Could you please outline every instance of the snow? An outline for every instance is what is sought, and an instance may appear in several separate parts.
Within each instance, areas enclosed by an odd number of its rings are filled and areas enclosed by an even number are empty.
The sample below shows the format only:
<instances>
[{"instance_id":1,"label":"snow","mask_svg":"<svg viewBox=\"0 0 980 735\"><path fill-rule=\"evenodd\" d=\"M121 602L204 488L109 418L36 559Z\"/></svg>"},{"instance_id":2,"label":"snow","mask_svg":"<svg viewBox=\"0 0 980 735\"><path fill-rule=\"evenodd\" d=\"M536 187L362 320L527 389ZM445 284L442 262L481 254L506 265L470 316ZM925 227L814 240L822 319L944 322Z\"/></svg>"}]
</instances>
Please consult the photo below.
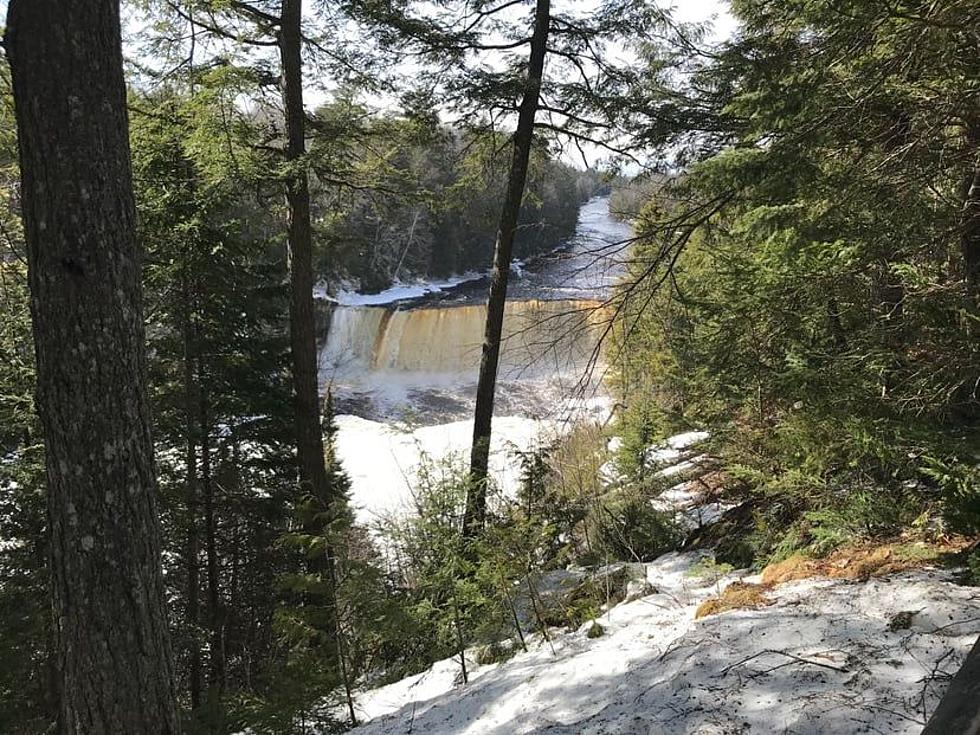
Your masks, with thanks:
<instances>
[{"instance_id":1,"label":"snow","mask_svg":"<svg viewBox=\"0 0 980 735\"><path fill-rule=\"evenodd\" d=\"M402 430L390 425L350 415L336 416L338 455L352 483L351 498L358 522L372 527L377 521L411 510L412 492L419 470L426 461L433 464L437 472L459 470L467 463L472 437L472 421L462 421ZM520 479L520 463L513 458L515 450L528 451L558 430L556 422L512 416L494 417L491 445L490 474L503 494L509 497L515 495Z\"/></svg>"},{"instance_id":2,"label":"snow","mask_svg":"<svg viewBox=\"0 0 980 735\"><path fill-rule=\"evenodd\" d=\"M468 659L471 681L466 686L458 684L458 660L441 661L424 673L357 696L359 716L372 721L354 731L363 735L479 733L498 735L539 732L567 735L610 733L727 734L756 732L917 734L940 696L946 674L954 673L980 630L976 614L979 590L953 585L947 572L924 570L863 582L808 580L791 583L769 592L773 606L694 619L696 605L739 576L734 573L713 584L691 575L701 553L671 553L648 565L647 578L658 592L612 608L598 620L605 634L590 640L583 629L554 638L554 649L539 640L507 662L482 666ZM910 629L891 631L888 621L902 611L916 611Z\"/></svg>"},{"instance_id":3,"label":"snow","mask_svg":"<svg viewBox=\"0 0 980 735\"><path fill-rule=\"evenodd\" d=\"M435 281L423 281L408 283L397 283L389 288L374 294L363 294L351 289L342 288L333 297L329 294L325 284L318 284L314 289L314 297L331 301L343 306L371 306L389 304L399 301L418 298L433 293L437 293L483 277L481 273L470 272Z\"/></svg>"},{"instance_id":4,"label":"snow","mask_svg":"<svg viewBox=\"0 0 980 735\"><path fill-rule=\"evenodd\" d=\"M673 449L678 450L688 449L707 440L710 436L708 432L702 431L691 431L672 436L666 440L667 446Z\"/></svg>"},{"instance_id":5,"label":"snow","mask_svg":"<svg viewBox=\"0 0 980 735\"><path fill-rule=\"evenodd\" d=\"M659 473L665 477L685 473L695 468L708 459L707 455L700 455L687 464L681 461L688 457L692 448L708 439L709 433L701 431L691 431L669 437L664 443L648 448L644 454L644 462L646 466L652 468L670 465Z\"/></svg>"},{"instance_id":6,"label":"snow","mask_svg":"<svg viewBox=\"0 0 980 735\"><path fill-rule=\"evenodd\" d=\"M676 463L664 468L657 473L659 477L669 478L694 474L706 464L711 458L706 454L702 454L693 458Z\"/></svg>"},{"instance_id":7,"label":"snow","mask_svg":"<svg viewBox=\"0 0 980 735\"><path fill-rule=\"evenodd\" d=\"M737 506L737 504L718 500L706 500L703 488L699 487L696 481L686 481L673 486L662 492L653 502L655 508L664 512L674 513L677 521L686 529L692 530L709 525L717 521L729 510Z\"/></svg>"}]
</instances>

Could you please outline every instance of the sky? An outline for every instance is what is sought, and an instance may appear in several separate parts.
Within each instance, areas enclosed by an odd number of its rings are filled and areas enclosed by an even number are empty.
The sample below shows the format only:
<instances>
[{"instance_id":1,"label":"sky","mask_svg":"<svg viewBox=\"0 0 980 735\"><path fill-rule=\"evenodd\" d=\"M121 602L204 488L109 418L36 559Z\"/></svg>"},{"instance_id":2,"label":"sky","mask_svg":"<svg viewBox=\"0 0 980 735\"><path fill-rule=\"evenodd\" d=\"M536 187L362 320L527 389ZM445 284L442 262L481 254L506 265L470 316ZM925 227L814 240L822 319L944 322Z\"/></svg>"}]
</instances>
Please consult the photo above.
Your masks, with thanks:
<instances>
[{"instance_id":1,"label":"sky","mask_svg":"<svg viewBox=\"0 0 980 735\"><path fill-rule=\"evenodd\" d=\"M730 11L730 6L728 0L681 0L674 4L676 18L684 22L695 22L712 21L712 29L711 40L717 43L725 40L733 34L737 24Z\"/></svg>"},{"instance_id":2,"label":"sky","mask_svg":"<svg viewBox=\"0 0 980 735\"><path fill-rule=\"evenodd\" d=\"M711 31L705 39L712 43L719 43L731 36L737 25L730 12L729 0L677 0L670 5L676 19L683 22L710 23ZM140 52L139 46L132 42L126 43L125 38L132 38L145 28L145 22L134 20L135 14L125 12L127 4L124 0L124 51L129 58L135 59ZM329 99L330 82L326 84L309 84L306 93L307 107L315 107ZM397 99L393 96L373 95L363 100L370 106L380 109L391 108ZM580 12L588 12L590 7L598 6L600 0L564 0L563 4L573 6ZM594 146L584 146L586 157L590 162L594 162L604 155ZM569 164L582 166L582 157L576 152L567 154ZM306 75L309 80L321 80L323 74L309 68ZM0 17L5 19L9 0L0 0ZM304 0L304 5L310 7L314 0ZM405 76L412 77L412 71L409 67ZM521 7L517 12L526 13L526 8Z\"/></svg>"}]
</instances>

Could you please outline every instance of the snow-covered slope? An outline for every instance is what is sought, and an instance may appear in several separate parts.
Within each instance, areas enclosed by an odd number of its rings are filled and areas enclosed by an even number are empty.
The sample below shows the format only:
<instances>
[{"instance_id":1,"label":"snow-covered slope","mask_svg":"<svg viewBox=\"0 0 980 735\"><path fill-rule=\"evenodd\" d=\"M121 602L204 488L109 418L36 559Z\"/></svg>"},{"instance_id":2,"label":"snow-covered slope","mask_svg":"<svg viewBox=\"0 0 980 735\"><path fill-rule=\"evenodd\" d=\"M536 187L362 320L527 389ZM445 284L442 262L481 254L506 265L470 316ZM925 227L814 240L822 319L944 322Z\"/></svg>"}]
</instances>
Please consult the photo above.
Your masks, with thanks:
<instances>
[{"instance_id":1,"label":"snow-covered slope","mask_svg":"<svg viewBox=\"0 0 980 735\"><path fill-rule=\"evenodd\" d=\"M917 734L980 631L980 589L955 585L950 572L925 569L864 581L812 579L787 583L764 591L771 605L694 618L699 605L735 581L760 582L740 571L719 578L708 551L669 553L646 565L646 579L655 593L609 608L598 621L604 633L595 639L586 634L592 623L547 641L532 636L529 650L499 664L478 665L472 651L467 658L470 683L461 685L458 659L441 660L424 673L358 695L359 735L423 734L427 735L548 733L552 735L741 735L745 733L793 733L797 735L849 735L853 733ZM704 492L697 478L710 470L711 458L694 449L707 435L693 432L673 438L648 452L648 460L665 477L685 479L657 499L658 506L687 518L693 528L709 522L729 505L723 496ZM567 572L572 583L582 575L582 569Z\"/></svg>"},{"instance_id":2,"label":"snow-covered slope","mask_svg":"<svg viewBox=\"0 0 980 735\"><path fill-rule=\"evenodd\" d=\"M541 640L505 663L482 666L470 661L471 683L458 684L458 660L441 661L423 674L360 695L357 702L361 717L373 720L354 731L362 735L478 733L502 735L514 733L591 734L609 733L726 735L740 733L918 733L941 694L947 674L954 673L980 630L977 613L980 591L952 583L945 572L925 570L861 582L809 580L782 585L769 593L775 604L760 609L733 611L695 621L696 605L732 580L735 574L713 584L689 575L698 553L670 554L648 565L648 579L659 592L613 608L598 621L606 631L600 638L587 638L586 628L557 637L553 648ZM895 614L914 611L908 628L892 630Z\"/></svg>"}]
</instances>

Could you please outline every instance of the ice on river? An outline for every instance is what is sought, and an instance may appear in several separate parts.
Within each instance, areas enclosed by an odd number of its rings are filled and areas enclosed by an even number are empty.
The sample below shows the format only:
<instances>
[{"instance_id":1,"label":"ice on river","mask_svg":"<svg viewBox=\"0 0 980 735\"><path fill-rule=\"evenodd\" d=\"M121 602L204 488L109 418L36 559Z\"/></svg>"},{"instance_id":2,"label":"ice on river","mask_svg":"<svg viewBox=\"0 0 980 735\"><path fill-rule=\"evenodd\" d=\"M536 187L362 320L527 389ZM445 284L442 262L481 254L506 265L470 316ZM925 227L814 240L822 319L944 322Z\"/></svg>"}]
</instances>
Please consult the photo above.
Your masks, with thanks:
<instances>
[{"instance_id":1,"label":"ice on river","mask_svg":"<svg viewBox=\"0 0 980 735\"><path fill-rule=\"evenodd\" d=\"M411 511L413 494L420 468L427 464L435 473L457 471L467 465L472 437L472 421L460 421L411 429L407 429L350 415L337 416L338 429L337 444L338 454L352 482L352 504L359 522L370 527L385 518ZM520 477L520 464L514 456L516 450L526 451L553 437L558 428L557 422L510 416L494 418L491 452L490 475L505 494L515 493Z\"/></svg>"}]
</instances>

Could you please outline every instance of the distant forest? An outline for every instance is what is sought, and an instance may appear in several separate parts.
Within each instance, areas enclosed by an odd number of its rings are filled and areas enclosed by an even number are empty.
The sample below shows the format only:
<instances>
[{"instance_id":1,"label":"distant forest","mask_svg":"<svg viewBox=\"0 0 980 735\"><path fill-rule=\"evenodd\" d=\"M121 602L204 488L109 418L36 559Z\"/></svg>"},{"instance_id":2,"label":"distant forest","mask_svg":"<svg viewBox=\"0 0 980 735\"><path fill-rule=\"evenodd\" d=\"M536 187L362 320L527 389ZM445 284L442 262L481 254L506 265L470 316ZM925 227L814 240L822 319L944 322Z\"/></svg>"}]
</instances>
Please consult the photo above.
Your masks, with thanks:
<instances>
[{"instance_id":1,"label":"distant forest","mask_svg":"<svg viewBox=\"0 0 980 735\"><path fill-rule=\"evenodd\" d=\"M316 111L313 124L326 128L354 119L362 120L357 144L333 152L329 137L321 137L311 148L310 156L322 156L330 171L336 171L340 162L332 158L340 155L349 158L352 181L338 181L336 177L311 178L317 251L317 275L331 283L346 282L365 292L379 291L400 280L424 277L441 277L472 270L485 270L490 265L509 161L509 136L482 132L478 134L450 128L421 113L379 117L344 99ZM554 248L574 232L580 205L603 187L599 172L578 170L562 162L541 144L533 151L515 246L515 257L522 258ZM370 185L350 185L356 179Z\"/></svg>"}]
</instances>

